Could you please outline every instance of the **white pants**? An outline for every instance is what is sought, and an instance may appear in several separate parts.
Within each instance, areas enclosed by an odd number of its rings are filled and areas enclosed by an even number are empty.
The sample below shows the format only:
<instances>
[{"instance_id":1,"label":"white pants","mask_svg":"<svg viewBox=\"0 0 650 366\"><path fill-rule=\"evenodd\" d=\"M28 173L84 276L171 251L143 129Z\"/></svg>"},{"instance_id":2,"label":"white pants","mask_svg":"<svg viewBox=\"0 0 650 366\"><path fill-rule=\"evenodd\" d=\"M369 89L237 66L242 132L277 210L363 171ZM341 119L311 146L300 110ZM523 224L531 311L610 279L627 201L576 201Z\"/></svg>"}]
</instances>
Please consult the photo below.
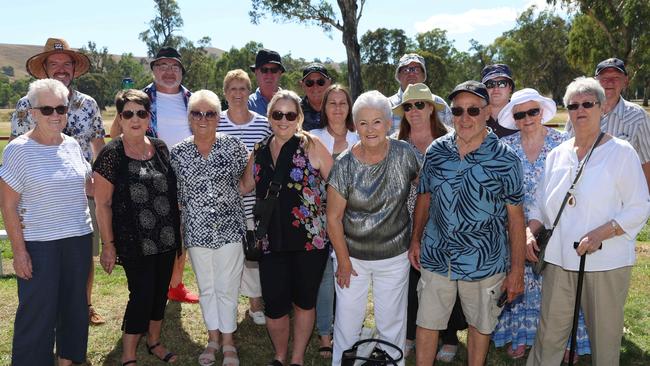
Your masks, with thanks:
<instances>
[{"instance_id":1,"label":"white pants","mask_svg":"<svg viewBox=\"0 0 650 366\"><path fill-rule=\"evenodd\" d=\"M262 295L260 280L259 267L259 262L253 261L244 260L243 271L241 279L240 292L241 294L250 298L260 298Z\"/></svg>"},{"instance_id":2,"label":"white pants","mask_svg":"<svg viewBox=\"0 0 650 366\"><path fill-rule=\"evenodd\" d=\"M375 322L379 338L392 343L403 350L405 345L409 264L406 252L388 259L370 261L351 258L352 267L359 276L350 276L350 288L341 288L337 283L335 287L336 293L336 309L333 339L334 343L332 365L337 366L341 364L342 351L349 349L359 339L366 312L369 287L372 281ZM396 359L398 354L390 349L387 350ZM338 264L335 258L334 262L335 272ZM398 365L404 365L403 359Z\"/></svg>"},{"instance_id":3,"label":"white pants","mask_svg":"<svg viewBox=\"0 0 650 366\"><path fill-rule=\"evenodd\" d=\"M199 300L205 324L208 330L218 330L223 333L233 333L237 328L237 311L239 291L244 259L242 243L229 243L217 249L213 249L198 247L192 247L188 249L189 254L196 277L199 290Z\"/></svg>"}]
</instances>

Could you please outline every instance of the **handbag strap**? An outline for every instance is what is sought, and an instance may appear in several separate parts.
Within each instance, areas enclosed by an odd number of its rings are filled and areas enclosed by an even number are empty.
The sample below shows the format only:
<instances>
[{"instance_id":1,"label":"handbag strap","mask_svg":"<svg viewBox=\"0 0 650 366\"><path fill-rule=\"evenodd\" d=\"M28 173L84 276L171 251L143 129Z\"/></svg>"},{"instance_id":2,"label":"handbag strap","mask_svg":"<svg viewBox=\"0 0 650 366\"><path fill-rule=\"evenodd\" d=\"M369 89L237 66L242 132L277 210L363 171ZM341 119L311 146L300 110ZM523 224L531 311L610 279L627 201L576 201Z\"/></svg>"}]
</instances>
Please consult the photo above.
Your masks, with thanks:
<instances>
[{"instance_id":1,"label":"handbag strap","mask_svg":"<svg viewBox=\"0 0 650 366\"><path fill-rule=\"evenodd\" d=\"M595 148L603 138L605 134L604 132L600 132L600 133L579 167L576 176L571 185L565 196L559 211L558 212L552 226L551 233L557 225L559 221L561 215L569 199L573 192L575 192L575 187L578 181L581 176L583 171L586 164L593 152Z\"/></svg>"}]
</instances>

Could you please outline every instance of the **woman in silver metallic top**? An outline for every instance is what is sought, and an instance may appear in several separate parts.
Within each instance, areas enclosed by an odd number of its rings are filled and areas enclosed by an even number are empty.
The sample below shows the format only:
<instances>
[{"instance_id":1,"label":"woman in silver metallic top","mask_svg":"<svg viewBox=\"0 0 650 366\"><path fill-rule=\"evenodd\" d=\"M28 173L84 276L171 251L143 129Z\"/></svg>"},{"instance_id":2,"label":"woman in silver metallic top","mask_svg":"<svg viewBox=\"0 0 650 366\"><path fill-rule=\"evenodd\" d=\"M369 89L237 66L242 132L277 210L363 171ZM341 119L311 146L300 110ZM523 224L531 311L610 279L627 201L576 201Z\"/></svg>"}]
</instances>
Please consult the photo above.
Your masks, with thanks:
<instances>
[{"instance_id":1,"label":"woman in silver metallic top","mask_svg":"<svg viewBox=\"0 0 650 366\"><path fill-rule=\"evenodd\" d=\"M327 210L327 230L336 254L336 292L337 296L334 335L333 365L339 365L343 351L351 347L358 339L364 318L369 286L372 281L375 307L375 322L381 338L403 349L405 338L408 273L409 265L407 256L410 234L410 219L407 208L407 200L411 182L417 178L419 167L416 155L408 143L386 137L392 121L390 105L387 98L375 90L362 94L353 106L353 119L361 141L340 155L330 174ZM388 350L393 358L399 357Z\"/></svg>"}]
</instances>

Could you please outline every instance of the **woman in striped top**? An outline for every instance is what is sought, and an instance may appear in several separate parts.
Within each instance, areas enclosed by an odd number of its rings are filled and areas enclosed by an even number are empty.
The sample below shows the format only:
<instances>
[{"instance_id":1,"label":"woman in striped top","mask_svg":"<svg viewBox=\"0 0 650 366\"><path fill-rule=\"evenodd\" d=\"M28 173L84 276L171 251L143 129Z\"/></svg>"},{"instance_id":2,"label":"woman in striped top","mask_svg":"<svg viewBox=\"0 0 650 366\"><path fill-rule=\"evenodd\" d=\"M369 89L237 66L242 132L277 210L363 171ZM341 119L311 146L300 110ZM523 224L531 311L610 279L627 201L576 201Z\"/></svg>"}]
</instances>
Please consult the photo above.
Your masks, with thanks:
<instances>
[{"instance_id":1,"label":"woman in striped top","mask_svg":"<svg viewBox=\"0 0 650 366\"><path fill-rule=\"evenodd\" d=\"M88 307L86 295L86 283L90 267L92 227L87 203L86 184L90 184L91 167L84 158L80 146L74 139L63 134L62 130L66 126L69 90L59 80L43 79L31 83L27 96L32 107L29 112L36 124L33 129L10 142L4 150L4 162L0 169L0 194L2 213L13 251L15 272L17 277L19 305L16 314L12 352L12 365L50 365L54 362L53 347L56 339L59 366L85 362L88 334Z\"/></svg>"}]
</instances>

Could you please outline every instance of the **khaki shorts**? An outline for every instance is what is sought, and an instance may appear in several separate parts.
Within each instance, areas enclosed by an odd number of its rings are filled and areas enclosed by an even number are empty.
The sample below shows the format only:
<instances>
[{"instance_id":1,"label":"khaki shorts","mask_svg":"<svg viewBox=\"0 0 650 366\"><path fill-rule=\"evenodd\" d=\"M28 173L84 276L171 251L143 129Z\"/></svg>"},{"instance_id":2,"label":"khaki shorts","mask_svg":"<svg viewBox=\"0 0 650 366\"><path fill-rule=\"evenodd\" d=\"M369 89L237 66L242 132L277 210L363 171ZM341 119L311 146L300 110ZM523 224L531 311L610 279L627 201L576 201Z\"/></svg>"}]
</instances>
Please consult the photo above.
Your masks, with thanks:
<instances>
[{"instance_id":1,"label":"khaki shorts","mask_svg":"<svg viewBox=\"0 0 650 366\"><path fill-rule=\"evenodd\" d=\"M450 280L444 276L421 269L421 277L417 286L419 305L416 324L424 329L441 330L447 329L448 321L458 293L467 323L475 328L482 334L488 334L492 333L497 323L500 314L503 308L496 306L501 293L500 287L505 277L505 273L500 273L484 279L476 281Z\"/></svg>"}]
</instances>

